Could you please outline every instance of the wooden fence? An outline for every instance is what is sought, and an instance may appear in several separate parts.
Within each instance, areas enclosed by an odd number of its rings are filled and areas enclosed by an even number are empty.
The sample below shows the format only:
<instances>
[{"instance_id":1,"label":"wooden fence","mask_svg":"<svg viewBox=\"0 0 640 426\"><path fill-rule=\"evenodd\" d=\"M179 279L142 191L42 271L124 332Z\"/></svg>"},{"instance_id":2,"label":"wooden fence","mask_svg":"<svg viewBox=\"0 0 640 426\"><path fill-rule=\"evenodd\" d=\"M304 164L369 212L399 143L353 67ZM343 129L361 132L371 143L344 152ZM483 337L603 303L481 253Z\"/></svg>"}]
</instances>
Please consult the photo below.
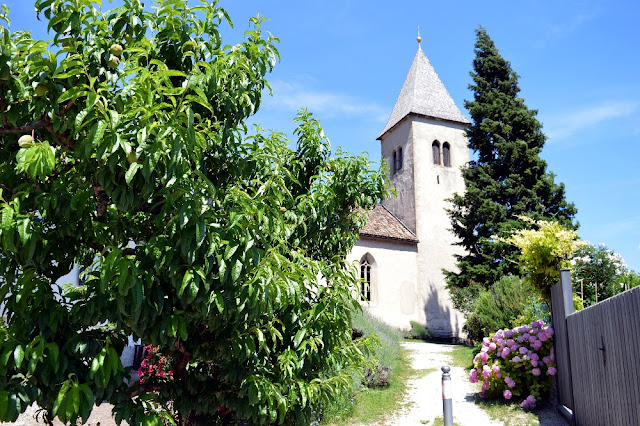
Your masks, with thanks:
<instances>
[{"instance_id":1,"label":"wooden fence","mask_svg":"<svg viewBox=\"0 0 640 426\"><path fill-rule=\"evenodd\" d=\"M552 290L553 325L555 332L555 348L558 367L558 402L573 412L573 422L578 426L599 425L631 425L640 426L640 286L632 289L573 314L572 296L569 272L562 270L561 280Z\"/></svg>"}]
</instances>

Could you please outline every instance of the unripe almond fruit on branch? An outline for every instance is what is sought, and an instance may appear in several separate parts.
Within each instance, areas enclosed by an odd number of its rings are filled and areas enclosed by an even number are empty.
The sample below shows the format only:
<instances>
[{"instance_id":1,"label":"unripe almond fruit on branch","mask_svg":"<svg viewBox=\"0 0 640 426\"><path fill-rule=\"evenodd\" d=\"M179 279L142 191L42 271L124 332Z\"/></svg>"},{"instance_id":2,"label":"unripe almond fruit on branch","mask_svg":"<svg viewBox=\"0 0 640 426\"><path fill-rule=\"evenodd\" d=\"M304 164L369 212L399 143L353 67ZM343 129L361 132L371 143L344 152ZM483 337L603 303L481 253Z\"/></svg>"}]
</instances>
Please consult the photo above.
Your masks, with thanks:
<instances>
[{"instance_id":1,"label":"unripe almond fruit on branch","mask_svg":"<svg viewBox=\"0 0 640 426\"><path fill-rule=\"evenodd\" d=\"M21 149L22 148L28 148L32 146L34 141L33 137L29 135L23 135L18 139L18 143Z\"/></svg>"},{"instance_id":2,"label":"unripe almond fruit on branch","mask_svg":"<svg viewBox=\"0 0 640 426\"><path fill-rule=\"evenodd\" d=\"M112 68L117 68L120 62L119 58L117 56L113 55L111 55L109 60L107 63L108 66Z\"/></svg>"},{"instance_id":3,"label":"unripe almond fruit on branch","mask_svg":"<svg viewBox=\"0 0 640 426\"><path fill-rule=\"evenodd\" d=\"M123 50L123 49L122 45L118 44L112 44L110 48L110 53L118 57L122 54Z\"/></svg>"},{"instance_id":4,"label":"unripe almond fruit on branch","mask_svg":"<svg viewBox=\"0 0 640 426\"><path fill-rule=\"evenodd\" d=\"M35 88L35 94L40 97L45 96L47 93L49 89L45 86L40 84Z\"/></svg>"}]
</instances>

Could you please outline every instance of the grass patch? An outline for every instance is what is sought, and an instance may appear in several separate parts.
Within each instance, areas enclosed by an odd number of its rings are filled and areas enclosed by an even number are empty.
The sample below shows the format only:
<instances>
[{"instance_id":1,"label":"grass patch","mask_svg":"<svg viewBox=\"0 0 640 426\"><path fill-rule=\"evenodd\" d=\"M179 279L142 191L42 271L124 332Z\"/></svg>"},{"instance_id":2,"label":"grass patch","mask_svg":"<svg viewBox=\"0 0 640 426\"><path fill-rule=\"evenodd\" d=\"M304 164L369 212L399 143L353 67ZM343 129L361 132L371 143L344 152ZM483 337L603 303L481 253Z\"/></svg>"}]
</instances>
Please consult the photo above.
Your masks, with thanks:
<instances>
[{"instance_id":1,"label":"grass patch","mask_svg":"<svg viewBox=\"0 0 640 426\"><path fill-rule=\"evenodd\" d=\"M408 351L401 346L402 336L401 332L382 323L365 312L356 316L353 322L353 327L363 331L365 335L376 334L380 342L375 354L379 364L391 367L392 371L388 386L381 388L369 388L362 385L360 376L354 377L354 389L352 395L328 407L323 410L324 417L321 424L336 425L350 425L360 423L371 423L383 420L388 415L400 407L407 387L407 380L416 372L411 368Z\"/></svg>"},{"instance_id":2,"label":"grass patch","mask_svg":"<svg viewBox=\"0 0 640 426\"><path fill-rule=\"evenodd\" d=\"M475 403L488 414L491 419L501 422L506 426L537 426L541 424L538 417L534 412L525 411L517 403L509 403L503 400L484 400L476 398Z\"/></svg>"},{"instance_id":3,"label":"grass patch","mask_svg":"<svg viewBox=\"0 0 640 426\"><path fill-rule=\"evenodd\" d=\"M437 368L428 368L426 369L413 370L413 377L417 379L425 377L427 375L437 371L441 370Z\"/></svg>"},{"instance_id":4,"label":"grass patch","mask_svg":"<svg viewBox=\"0 0 640 426\"><path fill-rule=\"evenodd\" d=\"M351 425L361 423L367 424L380 421L400 407L406 391L408 378L411 377L414 370L411 369L406 350L402 349L397 363L387 387L383 388L372 388L362 387L355 393L348 406L343 407L344 411L334 413L328 412L322 422L323 424L334 425Z\"/></svg>"},{"instance_id":5,"label":"grass patch","mask_svg":"<svg viewBox=\"0 0 640 426\"><path fill-rule=\"evenodd\" d=\"M464 368L465 370L469 370L473 367L473 363L474 353L473 355L474 348L469 346L460 345L456 345L449 355L451 356L453 365Z\"/></svg>"}]
</instances>

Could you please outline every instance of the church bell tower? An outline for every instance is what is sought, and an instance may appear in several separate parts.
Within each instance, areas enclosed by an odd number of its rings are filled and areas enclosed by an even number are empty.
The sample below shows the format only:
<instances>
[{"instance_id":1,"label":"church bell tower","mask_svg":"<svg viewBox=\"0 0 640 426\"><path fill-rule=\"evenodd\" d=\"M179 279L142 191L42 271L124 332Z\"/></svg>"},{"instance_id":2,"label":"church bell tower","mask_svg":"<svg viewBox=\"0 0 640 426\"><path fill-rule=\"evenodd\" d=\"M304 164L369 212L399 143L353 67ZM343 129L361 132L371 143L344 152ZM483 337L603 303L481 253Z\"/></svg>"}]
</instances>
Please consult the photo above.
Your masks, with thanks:
<instances>
[{"instance_id":1,"label":"church bell tower","mask_svg":"<svg viewBox=\"0 0 640 426\"><path fill-rule=\"evenodd\" d=\"M381 152L389 167L389 178L398 193L382 203L418 236L417 283L417 295L421 321L434 335L442 337L459 337L464 323L464 317L454 309L448 294L442 269L457 270L454 254L461 253L462 249L455 245L456 238L450 230L451 226L447 211L449 204L447 200L457 193L464 193L465 187L461 169L470 161L465 129L469 122L459 110L422 49L418 38L418 49L389 119L378 139L381 143Z\"/></svg>"}]
</instances>

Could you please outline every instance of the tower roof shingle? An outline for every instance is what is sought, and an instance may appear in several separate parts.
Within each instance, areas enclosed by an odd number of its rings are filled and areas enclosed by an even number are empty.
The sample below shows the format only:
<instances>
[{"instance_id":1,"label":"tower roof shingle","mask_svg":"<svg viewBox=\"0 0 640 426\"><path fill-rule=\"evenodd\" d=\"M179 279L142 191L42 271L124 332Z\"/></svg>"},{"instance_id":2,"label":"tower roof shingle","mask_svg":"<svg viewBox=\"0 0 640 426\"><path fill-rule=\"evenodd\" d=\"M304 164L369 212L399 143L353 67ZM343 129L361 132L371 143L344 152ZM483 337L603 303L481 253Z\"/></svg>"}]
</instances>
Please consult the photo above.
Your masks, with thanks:
<instances>
[{"instance_id":1,"label":"tower roof shingle","mask_svg":"<svg viewBox=\"0 0 640 426\"><path fill-rule=\"evenodd\" d=\"M470 123L459 110L430 62L419 46L414 59L386 126L377 139L380 139L392 128L408 115L413 114L445 120L460 123L465 125Z\"/></svg>"}]
</instances>

